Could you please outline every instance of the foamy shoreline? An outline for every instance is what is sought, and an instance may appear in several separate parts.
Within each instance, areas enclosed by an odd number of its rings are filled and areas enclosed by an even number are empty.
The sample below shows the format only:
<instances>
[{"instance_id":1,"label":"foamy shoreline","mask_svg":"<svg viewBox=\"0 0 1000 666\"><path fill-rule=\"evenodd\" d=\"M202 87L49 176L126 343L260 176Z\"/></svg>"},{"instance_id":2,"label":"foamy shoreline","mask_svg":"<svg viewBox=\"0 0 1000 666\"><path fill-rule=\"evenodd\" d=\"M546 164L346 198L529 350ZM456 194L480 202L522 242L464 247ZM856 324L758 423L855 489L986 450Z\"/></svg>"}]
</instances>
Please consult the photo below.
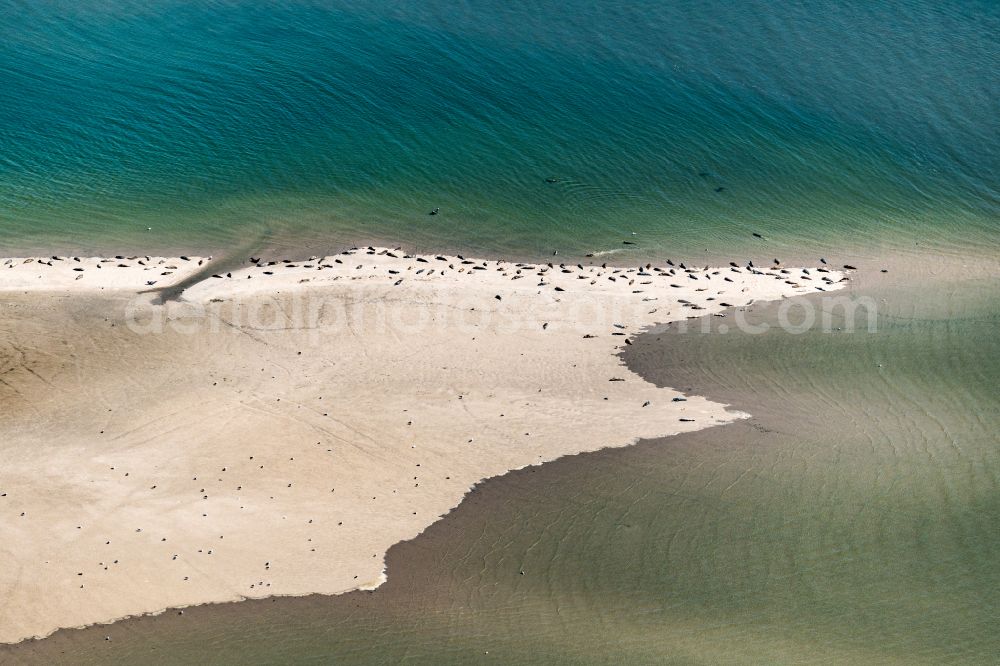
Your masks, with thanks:
<instances>
[{"instance_id":1,"label":"foamy shoreline","mask_svg":"<svg viewBox=\"0 0 1000 666\"><path fill-rule=\"evenodd\" d=\"M410 255L385 248L368 248L302 261L263 261L209 276L185 289L176 304L155 305L145 292L177 284L212 266L208 258L125 257L0 260L0 294L8 327L0 336L0 425L6 464L0 472L0 534L8 564L0 574L0 588L8 602L0 611L0 642L14 642L71 627L186 606L276 595L333 594L380 584L385 550L412 537L455 506L477 481L566 455L702 428L744 417L720 404L654 386L625 369L615 354L629 338L652 325L720 313L732 306L839 288L842 273L791 268L605 267L601 265L488 261L449 255Z\"/></svg>"}]
</instances>

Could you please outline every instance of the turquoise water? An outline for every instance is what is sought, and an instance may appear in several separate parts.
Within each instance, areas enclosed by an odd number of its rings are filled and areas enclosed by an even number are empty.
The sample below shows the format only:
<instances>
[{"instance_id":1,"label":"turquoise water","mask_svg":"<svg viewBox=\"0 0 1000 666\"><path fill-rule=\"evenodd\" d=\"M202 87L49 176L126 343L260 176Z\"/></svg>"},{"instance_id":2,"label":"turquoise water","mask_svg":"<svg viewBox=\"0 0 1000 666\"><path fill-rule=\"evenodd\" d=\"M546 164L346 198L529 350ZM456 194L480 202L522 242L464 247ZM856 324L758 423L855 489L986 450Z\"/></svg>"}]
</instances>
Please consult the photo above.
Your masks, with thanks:
<instances>
[{"instance_id":1,"label":"turquoise water","mask_svg":"<svg viewBox=\"0 0 1000 666\"><path fill-rule=\"evenodd\" d=\"M222 248L239 238L296 249L378 237L430 247L444 244L492 251L567 252L617 248L633 231L645 246L687 252L738 247L756 230L797 248L855 240L905 245L917 235L944 245L963 238L996 241L1000 214L1000 134L995 104L1000 90L1000 6L990 2L810 3L778 9L765 2L526 3L522 2L150 3L113 0L106 2L0 2L0 248Z\"/></svg>"}]
</instances>

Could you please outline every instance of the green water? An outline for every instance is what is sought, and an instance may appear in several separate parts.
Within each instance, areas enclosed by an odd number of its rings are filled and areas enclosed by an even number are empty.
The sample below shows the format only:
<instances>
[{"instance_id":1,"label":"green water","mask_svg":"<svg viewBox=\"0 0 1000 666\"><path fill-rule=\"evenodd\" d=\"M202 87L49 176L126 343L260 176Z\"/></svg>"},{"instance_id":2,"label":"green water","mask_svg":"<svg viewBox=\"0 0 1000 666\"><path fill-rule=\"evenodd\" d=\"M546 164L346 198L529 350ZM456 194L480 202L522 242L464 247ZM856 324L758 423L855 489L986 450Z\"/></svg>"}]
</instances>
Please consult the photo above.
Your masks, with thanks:
<instances>
[{"instance_id":1,"label":"green water","mask_svg":"<svg viewBox=\"0 0 1000 666\"><path fill-rule=\"evenodd\" d=\"M78 663L331 663L462 663L490 658L503 663L992 663L1000 650L996 626L1000 610L1000 446L1000 411L995 390L1000 371L998 275L996 260L960 266L948 259L925 257L923 268L908 258L883 274L871 270L860 275L851 297L871 296L879 304L876 333L865 328L791 334L775 328L762 335L654 331L631 347L624 360L651 380L710 396L754 413L749 421L617 450L579 455L489 481L425 534L390 551L388 581L378 592L205 607L88 630L67 632L9 653L13 658ZM776 322L775 305L754 310L749 322ZM927 279L931 265L942 275ZM835 310L834 327L845 324Z\"/></svg>"}]
</instances>

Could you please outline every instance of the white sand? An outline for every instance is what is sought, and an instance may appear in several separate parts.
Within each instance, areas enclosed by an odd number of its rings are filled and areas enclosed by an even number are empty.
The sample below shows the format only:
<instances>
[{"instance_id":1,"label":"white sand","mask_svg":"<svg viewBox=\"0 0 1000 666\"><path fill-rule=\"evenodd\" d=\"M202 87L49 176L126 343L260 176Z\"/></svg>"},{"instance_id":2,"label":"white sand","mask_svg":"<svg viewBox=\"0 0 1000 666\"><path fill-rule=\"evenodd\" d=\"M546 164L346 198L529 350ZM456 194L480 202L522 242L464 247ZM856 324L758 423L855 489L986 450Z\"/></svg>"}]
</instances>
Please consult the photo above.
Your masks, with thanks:
<instances>
[{"instance_id":1,"label":"white sand","mask_svg":"<svg viewBox=\"0 0 1000 666\"><path fill-rule=\"evenodd\" d=\"M841 274L715 269L690 273L571 266L543 271L503 263L410 257L380 249L285 265L251 267L189 287L181 302L156 307L142 291L148 280L179 279L197 269L198 259L150 259L143 268L96 268L97 258L42 267L18 259L0 269L0 562L0 642L12 642L56 630L179 606L273 595L330 594L380 585L386 549L414 536L455 506L478 480L566 455L702 428L745 416L696 396L672 403L678 392L649 384L623 367L615 352L645 326L722 311L725 306L837 288ZM172 275L149 277L163 266L177 266Z\"/></svg>"},{"instance_id":2,"label":"white sand","mask_svg":"<svg viewBox=\"0 0 1000 666\"><path fill-rule=\"evenodd\" d=\"M169 286L197 272L203 265L208 265L210 258L193 257L177 258L122 256L118 258L84 257L15 258L0 259L0 292L30 291L77 293L83 290L110 291L138 291Z\"/></svg>"}]
</instances>

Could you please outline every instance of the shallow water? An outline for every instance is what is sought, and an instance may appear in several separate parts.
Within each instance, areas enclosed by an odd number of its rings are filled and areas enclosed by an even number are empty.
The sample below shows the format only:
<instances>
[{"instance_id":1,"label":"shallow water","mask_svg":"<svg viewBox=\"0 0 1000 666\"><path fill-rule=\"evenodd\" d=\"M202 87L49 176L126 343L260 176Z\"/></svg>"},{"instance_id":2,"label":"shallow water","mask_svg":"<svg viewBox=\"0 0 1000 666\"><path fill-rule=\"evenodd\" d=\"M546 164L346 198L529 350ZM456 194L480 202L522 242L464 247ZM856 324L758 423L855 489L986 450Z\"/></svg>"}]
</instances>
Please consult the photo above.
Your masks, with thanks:
<instances>
[{"instance_id":1,"label":"shallow water","mask_svg":"<svg viewBox=\"0 0 1000 666\"><path fill-rule=\"evenodd\" d=\"M749 421L620 449L571 457L485 482L455 511L415 540L390 550L387 585L375 592L204 607L58 635L7 653L17 661L69 659L74 663L181 663L195 658L220 663L323 663L336 658L365 662L461 663L488 655L511 664L558 660L582 663L745 663L749 662L988 663L997 653L1000 517L1000 413L995 386L1000 373L998 267L995 260L958 267L948 260L925 257L921 267L908 260L892 265L888 274L864 270L849 297L871 297L878 306L875 332L860 315L853 330L834 308L831 329L791 333L777 328L779 305L754 307L746 321L773 325L765 334L719 333L720 319L711 318L712 330L679 332L676 325L641 337L623 359L649 380L708 396L754 412ZM918 275L931 265L943 272L931 281Z\"/></svg>"}]
</instances>

